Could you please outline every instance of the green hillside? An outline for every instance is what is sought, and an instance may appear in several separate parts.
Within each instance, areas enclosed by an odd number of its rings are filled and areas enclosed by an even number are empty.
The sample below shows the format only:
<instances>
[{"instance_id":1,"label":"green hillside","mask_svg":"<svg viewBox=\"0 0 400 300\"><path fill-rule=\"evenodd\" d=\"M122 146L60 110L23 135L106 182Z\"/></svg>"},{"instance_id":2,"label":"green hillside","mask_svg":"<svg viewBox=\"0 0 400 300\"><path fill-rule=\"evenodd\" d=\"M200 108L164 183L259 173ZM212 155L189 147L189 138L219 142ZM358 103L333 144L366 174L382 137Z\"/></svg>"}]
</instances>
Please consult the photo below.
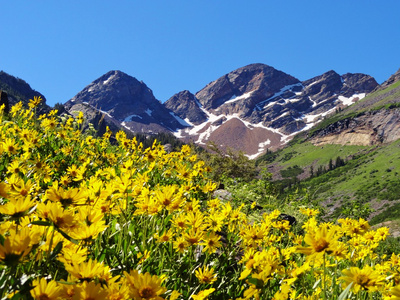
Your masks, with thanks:
<instances>
[{"instance_id":1,"label":"green hillside","mask_svg":"<svg viewBox=\"0 0 400 300\"><path fill-rule=\"evenodd\" d=\"M399 109L400 103L400 82L396 82L385 89L377 90L353 105L324 120L309 132L300 134L293 139L286 147L276 152L266 154L257 160L258 165L266 167L273 175L274 182L278 185L283 196L295 190L306 190L312 199L325 208L326 218L330 220L345 216L368 217L373 225L384 221L400 219L400 177L400 140L389 143L384 143L367 146L331 144L313 145L314 138L328 127L338 123L338 121L346 121L374 111Z\"/></svg>"},{"instance_id":2,"label":"green hillside","mask_svg":"<svg viewBox=\"0 0 400 300\"><path fill-rule=\"evenodd\" d=\"M379 212L378 216L382 213L382 209L395 204L400 198L400 179L398 175L400 171L400 140L393 143L380 147L366 149L347 161L345 165L328 171L318 176L313 177L301 182L300 185L309 189L312 195L320 202L328 208L328 213L336 217L340 215L344 209L349 209L351 208L358 209L368 202L372 210L376 211L373 215ZM380 221L385 220L384 216L381 216Z\"/></svg>"}]
</instances>

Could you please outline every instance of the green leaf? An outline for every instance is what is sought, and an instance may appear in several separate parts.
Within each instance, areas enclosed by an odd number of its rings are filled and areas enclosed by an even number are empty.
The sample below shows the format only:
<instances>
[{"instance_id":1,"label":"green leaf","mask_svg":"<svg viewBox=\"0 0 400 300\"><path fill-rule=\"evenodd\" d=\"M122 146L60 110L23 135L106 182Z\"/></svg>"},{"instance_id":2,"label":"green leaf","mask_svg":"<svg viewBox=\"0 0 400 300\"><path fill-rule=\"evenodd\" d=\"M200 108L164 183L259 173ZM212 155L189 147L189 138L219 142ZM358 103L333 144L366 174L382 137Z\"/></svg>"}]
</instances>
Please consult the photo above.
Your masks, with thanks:
<instances>
[{"instance_id":1,"label":"green leaf","mask_svg":"<svg viewBox=\"0 0 400 300\"><path fill-rule=\"evenodd\" d=\"M57 244L54 248L51 254L50 258L52 259L56 257L61 251L63 246L63 242L61 241L57 243Z\"/></svg>"},{"instance_id":2,"label":"green leaf","mask_svg":"<svg viewBox=\"0 0 400 300\"><path fill-rule=\"evenodd\" d=\"M56 228L59 233L65 238L71 242L77 245L79 245L79 241L74 239L60 229L58 228Z\"/></svg>"},{"instance_id":3,"label":"green leaf","mask_svg":"<svg viewBox=\"0 0 400 300\"><path fill-rule=\"evenodd\" d=\"M346 298L349 293L352 286L354 282L351 282L341 294L339 295L338 300L342 300L346 299Z\"/></svg>"},{"instance_id":4,"label":"green leaf","mask_svg":"<svg viewBox=\"0 0 400 300\"><path fill-rule=\"evenodd\" d=\"M255 285L257 289L261 289L264 285L264 282L262 280L255 278L250 278L249 277L248 282Z\"/></svg>"},{"instance_id":5,"label":"green leaf","mask_svg":"<svg viewBox=\"0 0 400 300\"><path fill-rule=\"evenodd\" d=\"M12 300L16 300L23 299L23 297L19 292L14 295L13 296L11 299Z\"/></svg>"},{"instance_id":6,"label":"green leaf","mask_svg":"<svg viewBox=\"0 0 400 300\"><path fill-rule=\"evenodd\" d=\"M312 288L313 290L317 288L317 287L321 281L321 279L320 279L318 280L314 283L314 284Z\"/></svg>"},{"instance_id":7,"label":"green leaf","mask_svg":"<svg viewBox=\"0 0 400 300\"><path fill-rule=\"evenodd\" d=\"M47 226L51 226L52 224L52 223L48 221L44 221L39 220L35 221L32 221L31 223L32 225Z\"/></svg>"}]
</instances>

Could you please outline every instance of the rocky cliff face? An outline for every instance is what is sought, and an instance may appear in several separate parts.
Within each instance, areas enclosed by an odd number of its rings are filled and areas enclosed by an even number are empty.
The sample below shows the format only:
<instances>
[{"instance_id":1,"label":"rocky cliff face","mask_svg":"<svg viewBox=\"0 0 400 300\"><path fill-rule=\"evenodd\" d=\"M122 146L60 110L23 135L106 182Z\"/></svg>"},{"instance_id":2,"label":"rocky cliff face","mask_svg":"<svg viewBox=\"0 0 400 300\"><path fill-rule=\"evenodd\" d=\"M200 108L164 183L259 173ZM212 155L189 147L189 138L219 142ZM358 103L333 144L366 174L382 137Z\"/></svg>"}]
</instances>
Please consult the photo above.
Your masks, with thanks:
<instances>
[{"instance_id":1,"label":"rocky cliff face","mask_svg":"<svg viewBox=\"0 0 400 300\"><path fill-rule=\"evenodd\" d=\"M392 85L397 82L390 80L392 86L386 83L386 89L381 87L366 98L352 106L342 113L341 119L326 127L315 132L311 138L312 142L317 145L329 144L356 145L374 145L382 143L390 143L400 138L400 85Z\"/></svg>"},{"instance_id":2,"label":"rocky cliff face","mask_svg":"<svg viewBox=\"0 0 400 300\"><path fill-rule=\"evenodd\" d=\"M123 127L134 132L149 132L172 131L185 127L173 114L173 113L159 102L154 96L152 92L143 82L139 82L136 78L130 76L120 71L110 71L99 78L90 84L65 104L66 109L71 112L81 110L84 105L87 110L94 110L100 112L109 118L115 120Z\"/></svg>"},{"instance_id":3,"label":"rocky cliff face","mask_svg":"<svg viewBox=\"0 0 400 300\"><path fill-rule=\"evenodd\" d=\"M198 125L206 121L207 121L207 114L199 107L201 106L196 98L193 94L186 90L176 94L169 99L164 103L165 107L169 109L182 119L186 120L185 121L195 125Z\"/></svg>"},{"instance_id":4,"label":"rocky cliff face","mask_svg":"<svg viewBox=\"0 0 400 300\"><path fill-rule=\"evenodd\" d=\"M367 112L357 117L342 120L330 125L322 130L310 140L315 145L333 144L350 145L362 145L366 146L392 142L400 138L400 109L382 109L382 110Z\"/></svg>"},{"instance_id":5,"label":"rocky cliff face","mask_svg":"<svg viewBox=\"0 0 400 300\"><path fill-rule=\"evenodd\" d=\"M259 102L272 96L286 86L291 85L298 84L299 80L289 75L277 70L272 67L262 64L253 64L238 69L229 73L210 83L200 91L196 93L196 97L205 109L210 110L219 110L223 113L234 113L239 110L243 115L245 112L250 112ZM242 109L238 109L241 105Z\"/></svg>"}]
</instances>

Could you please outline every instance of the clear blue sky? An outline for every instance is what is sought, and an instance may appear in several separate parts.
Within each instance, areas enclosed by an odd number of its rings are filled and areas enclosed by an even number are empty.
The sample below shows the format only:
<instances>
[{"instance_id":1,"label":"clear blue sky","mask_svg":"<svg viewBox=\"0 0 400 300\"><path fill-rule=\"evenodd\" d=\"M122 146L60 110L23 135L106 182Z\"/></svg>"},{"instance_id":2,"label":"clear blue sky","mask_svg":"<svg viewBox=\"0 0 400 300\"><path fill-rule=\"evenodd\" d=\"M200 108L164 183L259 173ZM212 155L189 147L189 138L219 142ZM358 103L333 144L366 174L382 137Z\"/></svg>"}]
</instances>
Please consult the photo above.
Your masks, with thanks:
<instances>
[{"instance_id":1,"label":"clear blue sky","mask_svg":"<svg viewBox=\"0 0 400 300\"><path fill-rule=\"evenodd\" d=\"M302 80L311 78L332 69L341 74L349 72L369 74L381 83L400 68L399 56L400 52L400 0L381 1L365 0L303 0L272 1L264 0L229 1L215 0L173 0L77 1L51 0L29 1L0 0L0 69L29 83L31 87L45 95L49 105L66 102L91 82L110 70L120 70L145 82L157 98L163 102L176 93L186 89L195 94L208 83L233 70L251 63L265 63Z\"/></svg>"}]
</instances>

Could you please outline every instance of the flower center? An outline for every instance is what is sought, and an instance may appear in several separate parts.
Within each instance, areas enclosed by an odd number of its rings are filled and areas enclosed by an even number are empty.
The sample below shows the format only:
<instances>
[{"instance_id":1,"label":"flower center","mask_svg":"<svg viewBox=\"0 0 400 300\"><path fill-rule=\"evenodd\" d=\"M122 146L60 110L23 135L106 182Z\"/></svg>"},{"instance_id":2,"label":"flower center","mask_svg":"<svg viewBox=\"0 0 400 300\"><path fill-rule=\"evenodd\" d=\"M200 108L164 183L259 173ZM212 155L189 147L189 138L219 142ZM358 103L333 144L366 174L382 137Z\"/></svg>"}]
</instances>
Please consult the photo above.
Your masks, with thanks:
<instances>
[{"instance_id":1,"label":"flower center","mask_svg":"<svg viewBox=\"0 0 400 300\"><path fill-rule=\"evenodd\" d=\"M315 247L314 247L316 252L321 252L327 248L329 247L329 243L324 239L320 239L315 245Z\"/></svg>"},{"instance_id":2,"label":"flower center","mask_svg":"<svg viewBox=\"0 0 400 300\"><path fill-rule=\"evenodd\" d=\"M50 300L50 297L46 294L42 294L37 298L40 300Z\"/></svg>"},{"instance_id":3,"label":"flower center","mask_svg":"<svg viewBox=\"0 0 400 300\"><path fill-rule=\"evenodd\" d=\"M356 281L357 283L365 289L369 286L370 279L369 278L369 277L363 274L361 274L357 276Z\"/></svg>"},{"instance_id":4,"label":"flower center","mask_svg":"<svg viewBox=\"0 0 400 300\"><path fill-rule=\"evenodd\" d=\"M141 297L147 299L149 299L155 297L153 289L150 287L145 287L143 288L139 291L140 298Z\"/></svg>"}]
</instances>

